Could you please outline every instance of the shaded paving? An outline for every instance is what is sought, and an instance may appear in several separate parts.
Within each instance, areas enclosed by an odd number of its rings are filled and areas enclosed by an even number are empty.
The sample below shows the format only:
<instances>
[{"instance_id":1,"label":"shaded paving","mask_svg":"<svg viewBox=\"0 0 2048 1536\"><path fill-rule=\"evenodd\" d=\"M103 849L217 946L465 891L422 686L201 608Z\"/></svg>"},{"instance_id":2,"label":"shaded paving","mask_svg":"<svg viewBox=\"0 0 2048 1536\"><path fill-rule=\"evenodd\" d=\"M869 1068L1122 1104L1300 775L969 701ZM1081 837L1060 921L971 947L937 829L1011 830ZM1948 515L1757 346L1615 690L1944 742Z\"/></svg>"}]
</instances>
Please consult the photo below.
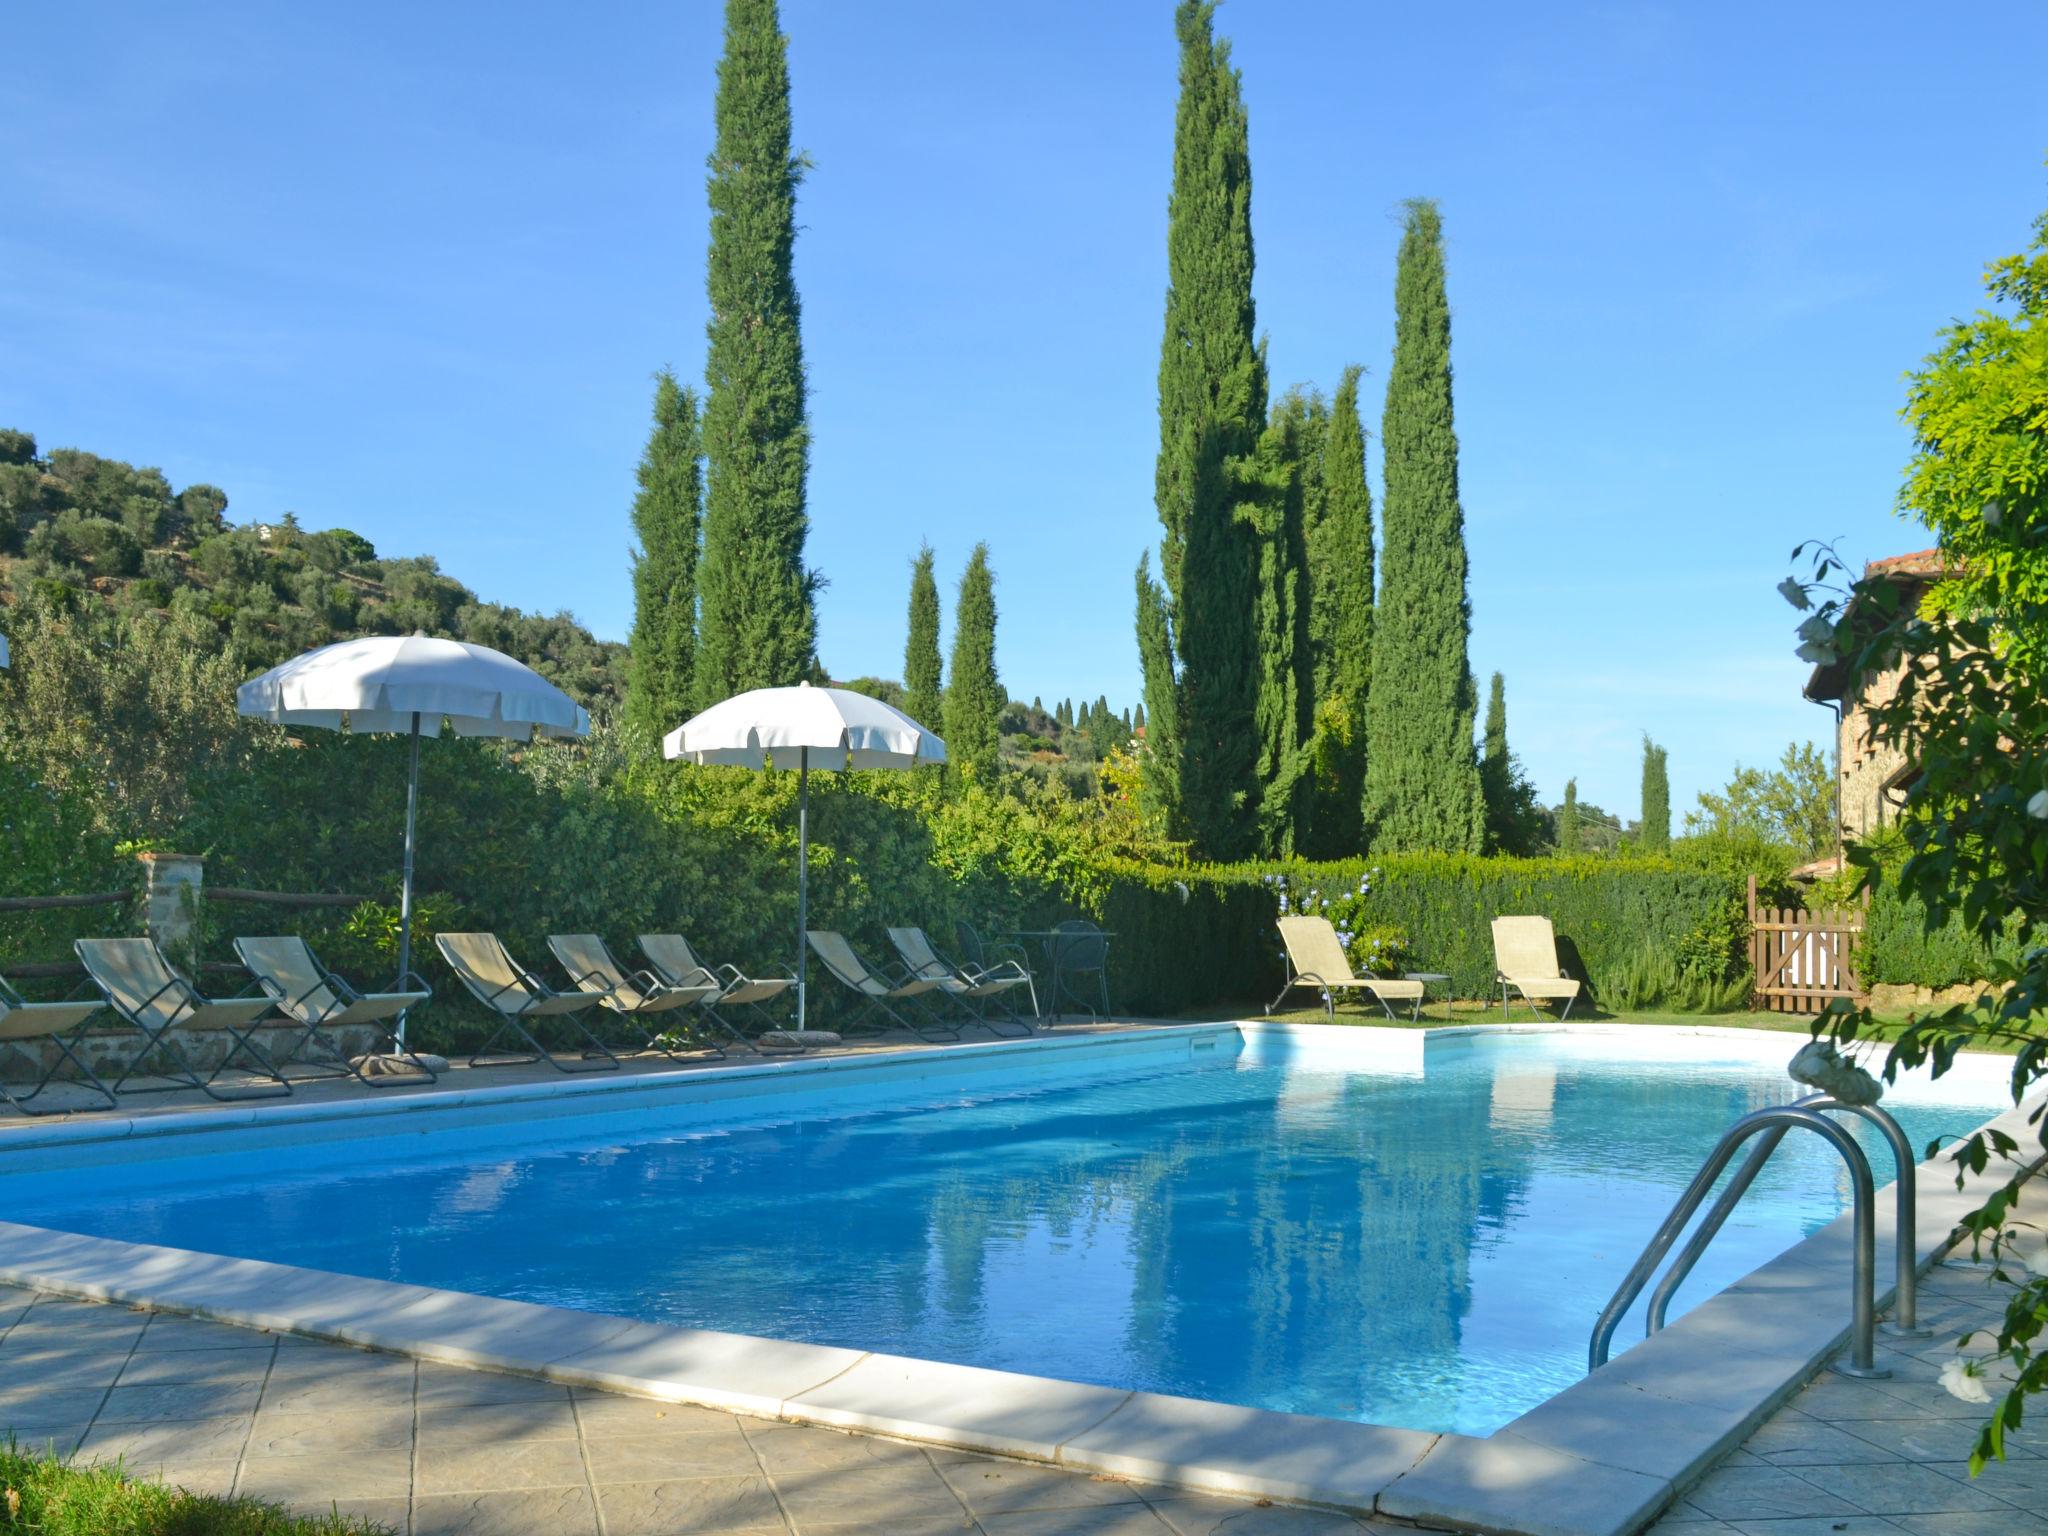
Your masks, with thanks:
<instances>
[{"instance_id":1,"label":"shaded paving","mask_svg":"<svg viewBox=\"0 0 2048 1536\"><path fill-rule=\"evenodd\" d=\"M429 1363L332 1343L0 1287L0 1434L10 1429L20 1445L93 1462L120 1459L131 1474L210 1493L248 1495L310 1510L338 1509L419 1536L666 1536L670 1533L790 1533L806 1536L885 1530L897 1536L971 1532L995 1536L1338 1536L1395 1528L1327 1512L1266 1506L1050 1468Z\"/></svg>"},{"instance_id":2,"label":"shaded paving","mask_svg":"<svg viewBox=\"0 0 2048 1536\"><path fill-rule=\"evenodd\" d=\"M1684 1499L1649 1529L1656 1536L2048 1536L2048 1439L2036 1425L2007 1440L2008 1462L1991 1464L1974 1480L1968 1475L1968 1454L1989 1407L1960 1401L1939 1384L1939 1367L1957 1353L1957 1338L1976 1329L1997 1329L2009 1289L1978 1267L1959 1263L1935 1267L1921 1283L1919 1321L1935 1330L1926 1340L1881 1336L1877 1362L1893 1372L1884 1380L1858 1380L1828 1372L1813 1380L1692 1487ZM1989 1334L1971 1340L1972 1354L1990 1349Z\"/></svg>"}]
</instances>

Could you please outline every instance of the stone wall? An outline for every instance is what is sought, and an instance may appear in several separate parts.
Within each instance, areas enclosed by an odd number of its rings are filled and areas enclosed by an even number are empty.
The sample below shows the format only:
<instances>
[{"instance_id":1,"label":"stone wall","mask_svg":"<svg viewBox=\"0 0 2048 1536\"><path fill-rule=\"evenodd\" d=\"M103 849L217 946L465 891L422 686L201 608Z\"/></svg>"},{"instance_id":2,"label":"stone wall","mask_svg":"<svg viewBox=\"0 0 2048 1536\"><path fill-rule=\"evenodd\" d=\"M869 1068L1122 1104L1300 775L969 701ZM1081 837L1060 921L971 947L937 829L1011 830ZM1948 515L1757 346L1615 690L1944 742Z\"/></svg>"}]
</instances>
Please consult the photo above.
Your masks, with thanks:
<instances>
[{"instance_id":1,"label":"stone wall","mask_svg":"<svg viewBox=\"0 0 2048 1536\"><path fill-rule=\"evenodd\" d=\"M108 1082L141 1052L146 1042L138 1031L118 1022L108 1027L93 1027L70 1037L73 1051ZM0 1044L0 1080L19 1087L31 1085L62 1056L53 1042L43 1040ZM223 1029L176 1030L171 1037L202 1076L220 1066L233 1043ZM260 1025L251 1036L255 1045L274 1061L297 1044L302 1031L296 1025ZM375 1026L351 1026L326 1033L351 1058L378 1049L384 1040ZM316 1044L307 1054L316 1063L329 1060ZM57 1082L77 1077L67 1062L56 1078ZM160 1051L148 1064L151 1069L162 1069L166 1059ZM246 1054L238 1064L247 1065Z\"/></svg>"},{"instance_id":2,"label":"stone wall","mask_svg":"<svg viewBox=\"0 0 2048 1536\"><path fill-rule=\"evenodd\" d=\"M1898 809L1886 796L1886 791L1908 765L1905 756L1890 746L1879 746L1871 740L1868 707L1890 700L1897 692L1900 675L1894 671L1872 682L1857 701L1844 707L1838 740L1842 830L1849 839L1861 839L1894 819Z\"/></svg>"}]
</instances>

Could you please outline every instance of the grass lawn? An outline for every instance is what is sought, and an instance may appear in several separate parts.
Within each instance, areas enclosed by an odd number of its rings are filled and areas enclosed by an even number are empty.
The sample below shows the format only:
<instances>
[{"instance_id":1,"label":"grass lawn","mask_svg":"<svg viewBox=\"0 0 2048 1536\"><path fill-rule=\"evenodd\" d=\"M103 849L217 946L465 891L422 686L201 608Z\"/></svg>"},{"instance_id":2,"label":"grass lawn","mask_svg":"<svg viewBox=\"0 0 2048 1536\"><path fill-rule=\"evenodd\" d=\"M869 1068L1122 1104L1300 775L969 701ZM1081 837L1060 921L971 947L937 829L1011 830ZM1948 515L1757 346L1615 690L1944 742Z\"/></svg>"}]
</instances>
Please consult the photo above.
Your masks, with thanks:
<instances>
[{"instance_id":1,"label":"grass lawn","mask_svg":"<svg viewBox=\"0 0 2048 1536\"><path fill-rule=\"evenodd\" d=\"M386 1527L352 1517L292 1515L275 1506L248 1499L226 1499L198 1495L158 1483L131 1481L114 1466L76 1467L45 1457L22 1454L11 1445L0 1445L0 1533L33 1533L37 1536L390 1536Z\"/></svg>"}]
</instances>

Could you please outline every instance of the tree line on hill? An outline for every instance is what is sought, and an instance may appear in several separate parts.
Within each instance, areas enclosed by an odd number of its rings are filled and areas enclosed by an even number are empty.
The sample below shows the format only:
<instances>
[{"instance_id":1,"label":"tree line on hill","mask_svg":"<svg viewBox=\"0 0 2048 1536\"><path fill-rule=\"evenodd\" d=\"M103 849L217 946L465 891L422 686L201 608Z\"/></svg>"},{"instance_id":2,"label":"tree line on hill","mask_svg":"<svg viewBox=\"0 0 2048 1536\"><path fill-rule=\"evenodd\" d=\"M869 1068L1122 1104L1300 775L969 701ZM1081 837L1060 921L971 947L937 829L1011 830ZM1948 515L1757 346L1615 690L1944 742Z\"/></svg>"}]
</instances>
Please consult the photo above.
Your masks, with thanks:
<instances>
[{"instance_id":1,"label":"tree line on hill","mask_svg":"<svg viewBox=\"0 0 2048 1536\"><path fill-rule=\"evenodd\" d=\"M0 429L0 586L11 603L60 613L98 602L123 611L161 611L189 623L195 635L212 635L240 670L251 675L303 651L354 635L426 632L492 646L532 666L589 707L602 708L621 697L625 648L599 640L567 613L540 615L484 600L441 570L433 556L383 557L365 538L345 528L306 530L290 512L274 524L231 524L226 492L203 482L175 491L161 471L69 447L40 452L30 432Z\"/></svg>"}]
</instances>

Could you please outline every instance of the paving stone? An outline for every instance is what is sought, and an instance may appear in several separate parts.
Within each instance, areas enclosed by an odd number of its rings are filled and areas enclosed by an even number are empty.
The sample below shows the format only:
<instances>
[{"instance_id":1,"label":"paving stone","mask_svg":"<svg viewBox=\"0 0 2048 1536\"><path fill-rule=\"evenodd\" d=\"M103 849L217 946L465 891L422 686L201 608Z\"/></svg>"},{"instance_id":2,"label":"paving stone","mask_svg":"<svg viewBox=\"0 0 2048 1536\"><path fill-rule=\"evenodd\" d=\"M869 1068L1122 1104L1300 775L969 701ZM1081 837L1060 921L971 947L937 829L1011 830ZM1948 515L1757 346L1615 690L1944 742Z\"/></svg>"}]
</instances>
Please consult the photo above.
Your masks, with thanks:
<instances>
[{"instance_id":1,"label":"paving stone","mask_svg":"<svg viewBox=\"0 0 2048 1536\"><path fill-rule=\"evenodd\" d=\"M1903 1528L1888 1519L1872 1515L1828 1516L1776 1520L1743 1521L1729 1528L1742 1536L1903 1536ZM1679 1536L1686 1536L1686 1527L1678 1527ZM1994 1536L1988 1532L1980 1532L1977 1536Z\"/></svg>"},{"instance_id":2,"label":"paving stone","mask_svg":"<svg viewBox=\"0 0 2048 1536\"><path fill-rule=\"evenodd\" d=\"M1357 1519L1337 1512L1275 1505L1260 1505L1217 1497L1163 1490L1157 1492L1147 1489L1145 1501L1176 1536L1359 1536L1363 1528Z\"/></svg>"},{"instance_id":3,"label":"paving stone","mask_svg":"<svg viewBox=\"0 0 2048 1536\"><path fill-rule=\"evenodd\" d=\"M986 1516L980 1523L989 1536L1171 1536L1171 1527L1145 1504L1101 1506L1084 1509L1022 1511Z\"/></svg>"},{"instance_id":4,"label":"paving stone","mask_svg":"<svg viewBox=\"0 0 2048 1536\"><path fill-rule=\"evenodd\" d=\"M322 1508L329 1499L403 1497L411 1489L411 1460L409 1450L383 1450L315 1455L249 1455L244 1458L236 1492L295 1506L310 1502Z\"/></svg>"},{"instance_id":5,"label":"paving stone","mask_svg":"<svg viewBox=\"0 0 2048 1536\"><path fill-rule=\"evenodd\" d=\"M238 1381L151 1385L116 1385L108 1391L97 1422L112 1423L213 1418L254 1412L261 1390L260 1381Z\"/></svg>"},{"instance_id":6,"label":"paving stone","mask_svg":"<svg viewBox=\"0 0 2048 1536\"><path fill-rule=\"evenodd\" d=\"M658 1482L718 1477L760 1475L762 1464L745 1436L735 1424L725 1433L696 1432L675 1434L586 1436L584 1448L592 1479L597 1483Z\"/></svg>"},{"instance_id":7,"label":"paving stone","mask_svg":"<svg viewBox=\"0 0 2048 1536\"><path fill-rule=\"evenodd\" d=\"M92 1338L78 1344L67 1336L10 1348L0 1345L0 1382L16 1384L32 1381L56 1385L59 1378L69 1375L110 1386L133 1353L126 1343L104 1348Z\"/></svg>"},{"instance_id":8,"label":"paving stone","mask_svg":"<svg viewBox=\"0 0 2048 1536\"><path fill-rule=\"evenodd\" d=\"M1687 1496L1687 1503L1710 1517L1731 1522L1816 1515L1847 1516L1862 1512L1859 1506L1825 1490L1793 1472L1775 1468L1723 1467L1709 1473Z\"/></svg>"},{"instance_id":9,"label":"paving stone","mask_svg":"<svg viewBox=\"0 0 2048 1536\"><path fill-rule=\"evenodd\" d=\"M184 1422L169 1421L146 1423L94 1424L77 1453L84 1460L97 1461L124 1458L132 1463L215 1459L240 1455L252 1423L245 1415Z\"/></svg>"},{"instance_id":10,"label":"paving stone","mask_svg":"<svg viewBox=\"0 0 2048 1536\"><path fill-rule=\"evenodd\" d=\"M695 1430L718 1432L736 1428L738 1419L727 1411L686 1404L664 1403L641 1398L577 1389L572 1395L576 1403L578 1416L586 1435L689 1432Z\"/></svg>"},{"instance_id":11,"label":"paving stone","mask_svg":"<svg viewBox=\"0 0 2048 1536\"><path fill-rule=\"evenodd\" d=\"M790 1467L768 1464L775 1492L794 1523L869 1523L882 1528L896 1517L949 1518L961 1511L960 1500L935 1468L921 1455L909 1460L860 1465Z\"/></svg>"},{"instance_id":12,"label":"paving stone","mask_svg":"<svg viewBox=\"0 0 2048 1536\"><path fill-rule=\"evenodd\" d=\"M419 1433L422 1445L450 1445L496 1442L577 1439L578 1429L574 1410L566 1395L555 1401L460 1403L420 1403L418 1410Z\"/></svg>"},{"instance_id":13,"label":"paving stone","mask_svg":"<svg viewBox=\"0 0 2048 1536\"><path fill-rule=\"evenodd\" d=\"M97 1416L108 1392L105 1386L77 1389L51 1390L32 1383L0 1392L0 1429L38 1424L91 1423Z\"/></svg>"},{"instance_id":14,"label":"paving stone","mask_svg":"<svg viewBox=\"0 0 2048 1536\"><path fill-rule=\"evenodd\" d=\"M1846 1467L1802 1467L1799 1475L1857 1508L1872 1514L1931 1513L2001 1509L2001 1500L1991 1493L1944 1474L1931 1466L1897 1462Z\"/></svg>"},{"instance_id":15,"label":"paving stone","mask_svg":"<svg viewBox=\"0 0 2048 1536\"><path fill-rule=\"evenodd\" d=\"M279 1341L281 1336L270 1332L168 1313L152 1313L137 1346L140 1351L243 1348L271 1350Z\"/></svg>"},{"instance_id":16,"label":"paving stone","mask_svg":"<svg viewBox=\"0 0 2048 1536\"><path fill-rule=\"evenodd\" d=\"M72 1455L89 1428L86 1423L69 1425L26 1424L15 1427L0 1426L0 1443L11 1438L21 1452L60 1456Z\"/></svg>"},{"instance_id":17,"label":"paving stone","mask_svg":"<svg viewBox=\"0 0 2048 1536\"><path fill-rule=\"evenodd\" d=\"M581 1450L574 1438L566 1440L510 1441L492 1444L436 1445L423 1439L418 1448L415 1490L418 1495L527 1489L585 1484L585 1475Z\"/></svg>"},{"instance_id":18,"label":"paving stone","mask_svg":"<svg viewBox=\"0 0 2048 1536\"><path fill-rule=\"evenodd\" d=\"M569 1389L561 1384L533 1378L420 1362L418 1366L417 1395L422 1407L431 1404L467 1404L569 1401Z\"/></svg>"},{"instance_id":19,"label":"paving stone","mask_svg":"<svg viewBox=\"0 0 2048 1536\"><path fill-rule=\"evenodd\" d=\"M121 1386L262 1381L269 1371L273 1352L267 1349L229 1348L185 1348L147 1352L138 1351L126 1359L118 1380Z\"/></svg>"},{"instance_id":20,"label":"paving stone","mask_svg":"<svg viewBox=\"0 0 2048 1536\"><path fill-rule=\"evenodd\" d=\"M785 1532L788 1528L767 1480L758 1475L748 1476L601 1484L597 1490L607 1536L674 1536L679 1533ZM427 1527L419 1526L414 1536L433 1536ZM893 1519L886 1528L893 1532L899 1528Z\"/></svg>"},{"instance_id":21,"label":"paving stone","mask_svg":"<svg viewBox=\"0 0 2048 1536\"><path fill-rule=\"evenodd\" d=\"M595 1510L589 1491L580 1486L526 1491L422 1496L414 1498L412 1509L412 1536L589 1536L597 1530ZM621 1527L612 1526L609 1536L629 1536ZM674 1531L685 1527L668 1526L648 1530Z\"/></svg>"},{"instance_id":22,"label":"paving stone","mask_svg":"<svg viewBox=\"0 0 2048 1536\"><path fill-rule=\"evenodd\" d=\"M1056 1468L1017 1462L940 1455L934 1458L947 1482L976 1516L1027 1509L1065 1509L1145 1501L1134 1485L1118 1480L1096 1478Z\"/></svg>"},{"instance_id":23,"label":"paving stone","mask_svg":"<svg viewBox=\"0 0 2048 1536\"><path fill-rule=\"evenodd\" d=\"M933 1517L904 1519L895 1518L888 1523L888 1536L959 1536L966 1532L979 1532L981 1527L963 1511L953 1518ZM866 1524L806 1523L795 1528L799 1536L873 1536L873 1526Z\"/></svg>"},{"instance_id":24,"label":"paving stone","mask_svg":"<svg viewBox=\"0 0 2048 1536\"><path fill-rule=\"evenodd\" d=\"M1742 1536L1742 1532L1735 1526L1701 1516L1695 1512L1682 1508L1648 1527L1642 1536Z\"/></svg>"},{"instance_id":25,"label":"paving stone","mask_svg":"<svg viewBox=\"0 0 2048 1536\"><path fill-rule=\"evenodd\" d=\"M232 1456L207 1460L189 1461L172 1458L156 1462L127 1462L124 1469L131 1478L155 1481L201 1495L226 1496L232 1492L240 1462Z\"/></svg>"},{"instance_id":26,"label":"paving stone","mask_svg":"<svg viewBox=\"0 0 2048 1536\"><path fill-rule=\"evenodd\" d=\"M1910 1514L1896 1517L1895 1524L1913 1536L2048 1536L2048 1518L2016 1508L2000 1513L1993 1523L1980 1514Z\"/></svg>"},{"instance_id":27,"label":"paving stone","mask_svg":"<svg viewBox=\"0 0 2048 1536\"><path fill-rule=\"evenodd\" d=\"M1905 1418L1846 1421L1839 1427L1908 1461L1925 1462L1967 1460L1977 1438L1982 1418L1936 1417ZM2008 1434L2005 1442L2009 1459L2035 1459L2039 1454L2022 1434Z\"/></svg>"},{"instance_id":28,"label":"paving stone","mask_svg":"<svg viewBox=\"0 0 2048 1536\"><path fill-rule=\"evenodd\" d=\"M132 1332L138 1334L153 1315L145 1311L112 1304L51 1297L44 1297L37 1300L11 1330L63 1328L78 1332L113 1334Z\"/></svg>"},{"instance_id":29,"label":"paving stone","mask_svg":"<svg viewBox=\"0 0 2048 1536\"><path fill-rule=\"evenodd\" d=\"M827 1469L858 1469L874 1464L914 1462L929 1469L924 1453L918 1447L825 1429L796 1425L750 1425L746 1426L747 1437L772 1475L782 1470Z\"/></svg>"},{"instance_id":30,"label":"paving stone","mask_svg":"<svg viewBox=\"0 0 2048 1536\"><path fill-rule=\"evenodd\" d=\"M253 1456L292 1456L351 1454L360 1451L410 1450L414 1436L414 1419L410 1409L386 1407L341 1414L258 1411L246 1454Z\"/></svg>"},{"instance_id":31,"label":"paving stone","mask_svg":"<svg viewBox=\"0 0 2048 1536\"><path fill-rule=\"evenodd\" d=\"M1744 1441L1741 1449L1765 1463L1773 1466L1836 1465L1899 1460L1897 1454L1841 1428L1826 1424L1797 1411L1786 1410L1761 1425Z\"/></svg>"},{"instance_id":32,"label":"paving stone","mask_svg":"<svg viewBox=\"0 0 2048 1536\"><path fill-rule=\"evenodd\" d=\"M1937 1463L1935 1468L1960 1483L1984 1490L2019 1507L2038 1514L2048 1510L2048 1460L2032 1459L1988 1464L1975 1480L1970 1478L1966 1460Z\"/></svg>"}]
</instances>

